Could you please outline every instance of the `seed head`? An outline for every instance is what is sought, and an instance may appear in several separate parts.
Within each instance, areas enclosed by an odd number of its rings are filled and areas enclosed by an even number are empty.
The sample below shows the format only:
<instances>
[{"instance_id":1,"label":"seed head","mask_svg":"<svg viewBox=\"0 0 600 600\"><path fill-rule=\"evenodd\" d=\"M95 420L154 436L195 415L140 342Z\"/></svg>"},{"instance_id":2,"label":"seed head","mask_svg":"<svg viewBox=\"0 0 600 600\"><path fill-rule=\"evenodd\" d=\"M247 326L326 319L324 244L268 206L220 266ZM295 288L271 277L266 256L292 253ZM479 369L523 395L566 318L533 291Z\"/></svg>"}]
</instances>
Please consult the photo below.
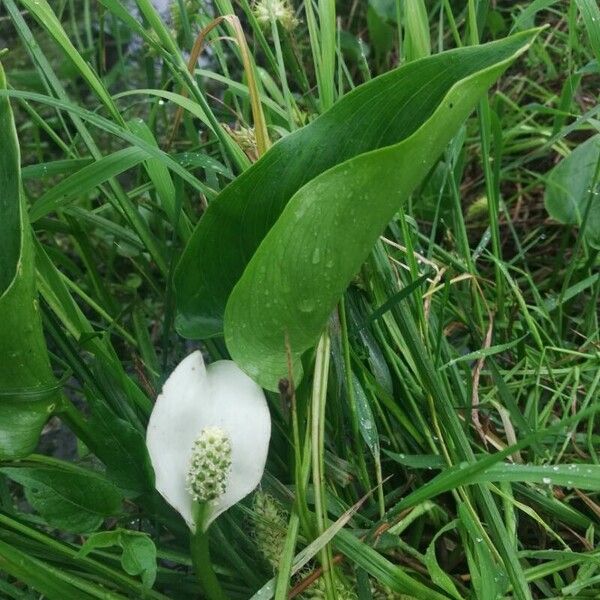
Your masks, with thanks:
<instances>
[{"instance_id":1,"label":"seed head","mask_svg":"<svg viewBox=\"0 0 600 600\"><path fill-rule=\"evenodd\" d=\"M231 467L231 456L232 452L230 438L224 430L218 427L210 427L203 429L193 446L189 469L186 480L187 488L196 502L209 502L217 500L226 492L227 482Z\"/></svg>"},{"instance_id":2,"label":"seed head","mask_svg":"<svg viewBox=\"0 0 600 600\"><path fill-rule=\"evenodd\" d=\"M252 520L254 527L254 535L256 544L261 553L273 568L274 572L277 568L284 548L289 516L282 505L271 495L262 491L257 491L254 496Z\"/></svg>"},{"instance_id":3,"label":"seed head","mask_svg":"<svg viewBox=\"0 0 600 600\"><path fill-rule=\"evenodd\" d=\"M262 25L266 27L270 25L272 19L281 24L285 30L291 31L298 25L298 21L292 9L286 0L258 0L254 6L254 11L257 21Z\"/></svg>"},{"instance_id":4,"label":"seed head","mask_svg":"<svg viewBox=\"0 0 600 600\"><path fill-rule=\"evenodd\" d=\"M223 126L232 139L234 140L252 161L258 160L257 145L254 127L245 127L241 126L236 128L233 128L224 123Z\"/></svg>"}]
</instances>

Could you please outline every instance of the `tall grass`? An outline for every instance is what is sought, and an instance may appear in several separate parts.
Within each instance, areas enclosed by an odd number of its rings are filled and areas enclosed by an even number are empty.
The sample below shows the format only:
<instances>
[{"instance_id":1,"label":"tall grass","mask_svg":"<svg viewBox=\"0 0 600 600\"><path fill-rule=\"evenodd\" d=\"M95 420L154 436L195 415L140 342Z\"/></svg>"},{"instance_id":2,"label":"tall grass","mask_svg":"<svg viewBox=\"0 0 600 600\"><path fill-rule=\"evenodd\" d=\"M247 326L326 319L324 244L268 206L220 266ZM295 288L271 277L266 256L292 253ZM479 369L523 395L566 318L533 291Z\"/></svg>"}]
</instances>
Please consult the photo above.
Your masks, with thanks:
<instances>
[{"instance_id":1,"label":"tall grass","mask_svg":"<svg viewBox=\"0 0 600 600\"><path fill-rule=\"evenodd\" d=\"M597 528L600 512L599 405L600 363L598 251L582 237L585 230L550 221L542 202L549 169L598 130L599 24L595 2L372 1L258 2L290 11L260 22L256 7L245 1L174 1L163 15L147 0L128 6L117 0L29 1L3 0L0 21L8 53L3 56L22 152L23 184L35 236L40 306L53 366L65 387L64 407L47 427L30 465L51 465L56 458L103 471L110 449L99 447L92 414L112 414L107 430L142 437L154 398L172 367L196 344L176 335L172 272L193 227L208 204L274 142L311 121L357 85L402 63L461 45L475 45L539 23L550 26L490 92L403 211L390 224L332 316L302 386L269 396L273 425L270 455L262 489L274 508L266 515L251 498L225 513L211 530L214 567L230 598L310 597L341 598L600 598ZM154 586L147 590L115 546L79 553L83 540L27 509L20 486L0 475L0 592L6 598L197 598L200 588L191 571L183 524L149 491L126 503L123 513L103 521L102 531L122 529L149 534L159 559ZM279 559L274 573L256 523L272 531ZM218 337L201 344L211 360L226 357L224 341ZM203 41L199 62L186 64L198 37ZM142 552L137 558L145 565L155 563ZM137 465L135 452L121 460ZM589 192L597 201L598 179Z\"/></svg>"}]
</instances>

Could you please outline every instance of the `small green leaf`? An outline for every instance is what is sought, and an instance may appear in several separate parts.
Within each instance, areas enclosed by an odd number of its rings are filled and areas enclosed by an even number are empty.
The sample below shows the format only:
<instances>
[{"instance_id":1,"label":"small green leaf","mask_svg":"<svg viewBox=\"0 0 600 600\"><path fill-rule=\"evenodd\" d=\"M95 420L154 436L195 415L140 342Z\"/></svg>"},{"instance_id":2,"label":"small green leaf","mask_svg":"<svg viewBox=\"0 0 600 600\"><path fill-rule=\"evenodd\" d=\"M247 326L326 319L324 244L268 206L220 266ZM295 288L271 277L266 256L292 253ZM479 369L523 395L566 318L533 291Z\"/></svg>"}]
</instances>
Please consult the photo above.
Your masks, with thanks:
<instances>
[{"instance_id":1,"label":"small green leaf","mask_svg":"<svg viewBox=\"0 0 600 600\"><path fill-rule=\"evenodd\" d=\"M431 481L435 483L445 481L455 480L455 485L461 485L477 483L503 482L525 482L541 484L547 486L551 485L595 491L600 491L600 465L574 463L554 465L538 465L501 462L489 466L478 472L470 472L471 465L464 464L450 467L438 455L407 455L394 453L386 450L385 454L398 463L413 469L434 469L443 471L437 478ZM461 474L466 474L460 482L456 478L460 478ZM483 454L477 458L483 460Z\"/></svg>"},{"instance_id":2,"label":"small green leaf","mask_svg":"<svg viewBox=\"0 0 600 600\"><path fill-rule=\"evenodd\" d=\"M514 31L528 29L534 27L535 18L538 12L545 10L558 3L560 0L535 0L532 2L525 4L523 9L515 18L511 31Z\"/></svg>"},{"instance_id":3,"label":"small green leaf","mask_svg":"<svg viewBox=\"0 0 600 600\"><path fill-rule=\"evenodd\" d=\"M585 224L584 236L594 247L600 247L600 191L598 184L598 164L600 160L600 134L592 137L578 147L565 158L555 166L548 177L545 194L545 202L546 208L551 217L563 224L581 226L587 211L587 220Z\"/></svg>"},{"instance_id":4,"label":"small green leaf","mask_svg":"<svg viewBox=\"0 0 600 600\"><path fill-rule=\"evenodd\" d=\"M359 421L359 426L360 432L372 455L378 460L380 451L379 437L375 422L369 401L363 389L357 376L352 372L352 380L355 394L357 414Z\"/></svg>"},{"instance_id":5,"label":"small green leaf","mask_svg":"<svg viewBox=\"0 0 600 600\"><path fill-rule=\"evenodd\" d=\"M36 293L34 259L30 226L26 214L21 190L20 169L20 154L12 112L8 98L0 96L0 138L2 145L0 153L0 346L4 360L0 360L0 459L11 459L24 457L34 450L43 426L59 399L59 388L51 370L43 334ZM0 65L0 89L6 89L5 74Z\"/></svg>"},{"instance_id":6,"label":"small green leaf","mask_svg":"<svg viewBox=\"0 0 600 600\"><path fill-rule=\"evenodd\" d=\"M94 158L78 158L76 159L67 159L57 160L49 162L30 165L23 167L21 173L23 181L27 181L60 175L69 175L94 162Z\"/></svg>"},{"instance_id":7,"label":"small green leaf","mask_svg":"<svg viewBox=\"0 0 600 600\"><path fill-rule=\"evenodd\" d=\"M100 526L104 518L117 514L120 510L122 498L118 489L101 474L58 461L52 461L52 464L43 464L31 466L1 468L0 472L24 487L26 497L31 506L44 518L49 525L75 533L92 532Z\"/></svg>"},{"instance_id":8,"label":"small green leaf","mask_svg":"<svg viewBox=\"0 0 600 600\"><path fill-rule=\"evenodd\" d=\"M397 13L396 4L396 0L369 0L368 4L370 9L374 10L377 15L383 20L395 24Z\"/></svg>"},{"instance_id":9,"label":"small green leaf","mask_svg":"<svg viewBox=\"0 0 600 600\"><path fill-rule=\"evenodd\" d=\"M80 556L86 556L96 548L103 548L118 546L122 549L121 562L124 571L133 576L141 576L142 583L145 588L151 589L156 578L157 569L156 558L157 554L155 545L152 540L147 534L123 529L118 529L113 531L101 532L94 534L87 539L78 554Z\"/></svg>"},{"instance_id":10,"label":"small green leaf","mask_svg":"<svg viewBox=\"0 0 600 600\"><path fill-rule=\"evenodd\" d=\"M518 345L525 338L527 334L526 334L518 338L509 342L488 347L465 354L452 359L441 367L440 370L445 369L457 363L464 362L470 362L507 351Z\"/></svg>"}]
</instances>

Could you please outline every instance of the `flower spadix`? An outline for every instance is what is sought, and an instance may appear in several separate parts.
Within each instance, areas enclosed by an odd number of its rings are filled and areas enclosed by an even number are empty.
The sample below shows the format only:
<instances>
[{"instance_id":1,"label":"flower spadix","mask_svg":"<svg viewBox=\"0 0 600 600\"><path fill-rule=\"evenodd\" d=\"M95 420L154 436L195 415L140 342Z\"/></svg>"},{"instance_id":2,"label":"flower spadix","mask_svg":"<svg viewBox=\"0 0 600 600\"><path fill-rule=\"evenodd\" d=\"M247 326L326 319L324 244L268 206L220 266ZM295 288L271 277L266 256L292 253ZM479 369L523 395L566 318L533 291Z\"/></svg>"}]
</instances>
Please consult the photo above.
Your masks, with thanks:
<instances>
[{"instance_id":1,"label":"flower spadix","mask_svg":"<svg viewBox=\"0 0 600 600\"><path fill-rule=\"evenodd\" d=\"M196 351L181 361L166 381L153 409L147 431L147 446L156 476L156 488L169 504L181 514L193 532L198 525L204 531L216 517L250 493L259 483L264 471L271 428L270 416L263 391L232 361L218 361L206 367L200 352ZM201 523L195 523L197 514L202 514Z\"/></svg>"}]
</instances>

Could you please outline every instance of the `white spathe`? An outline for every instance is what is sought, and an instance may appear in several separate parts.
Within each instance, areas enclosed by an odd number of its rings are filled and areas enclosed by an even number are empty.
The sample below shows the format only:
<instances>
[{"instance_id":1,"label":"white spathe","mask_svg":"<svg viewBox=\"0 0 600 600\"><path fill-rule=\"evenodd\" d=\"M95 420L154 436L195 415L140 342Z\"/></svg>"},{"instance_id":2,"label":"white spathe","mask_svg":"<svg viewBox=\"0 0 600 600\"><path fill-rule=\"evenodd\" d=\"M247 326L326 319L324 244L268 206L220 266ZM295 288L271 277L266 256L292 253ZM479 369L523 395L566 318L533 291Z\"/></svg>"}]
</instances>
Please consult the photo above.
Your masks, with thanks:
<instances>
[{"instance_id":1,"label":"white spathe","mask_svg":"<svg viewBox=\"0 0 600 600\"><path fill-rule=\"evenodd\" d=\"M231 468L225 493L217 500L212 502L203 524L205 530L216 517L250 493L259 483L264 472L271 430L271 420L263 390L232 361L224 360L205 366L201 352L195 351L180 362L165 383L152 411L147 431L146 442L156 478L156 488L166 501L182 515L191 530L196 531L192 513L193 499L186 486L186 476L190 467L191 453L195 441L206 427L219 427L227 433L231 442Z\"/></svg>"}]
</instances>

